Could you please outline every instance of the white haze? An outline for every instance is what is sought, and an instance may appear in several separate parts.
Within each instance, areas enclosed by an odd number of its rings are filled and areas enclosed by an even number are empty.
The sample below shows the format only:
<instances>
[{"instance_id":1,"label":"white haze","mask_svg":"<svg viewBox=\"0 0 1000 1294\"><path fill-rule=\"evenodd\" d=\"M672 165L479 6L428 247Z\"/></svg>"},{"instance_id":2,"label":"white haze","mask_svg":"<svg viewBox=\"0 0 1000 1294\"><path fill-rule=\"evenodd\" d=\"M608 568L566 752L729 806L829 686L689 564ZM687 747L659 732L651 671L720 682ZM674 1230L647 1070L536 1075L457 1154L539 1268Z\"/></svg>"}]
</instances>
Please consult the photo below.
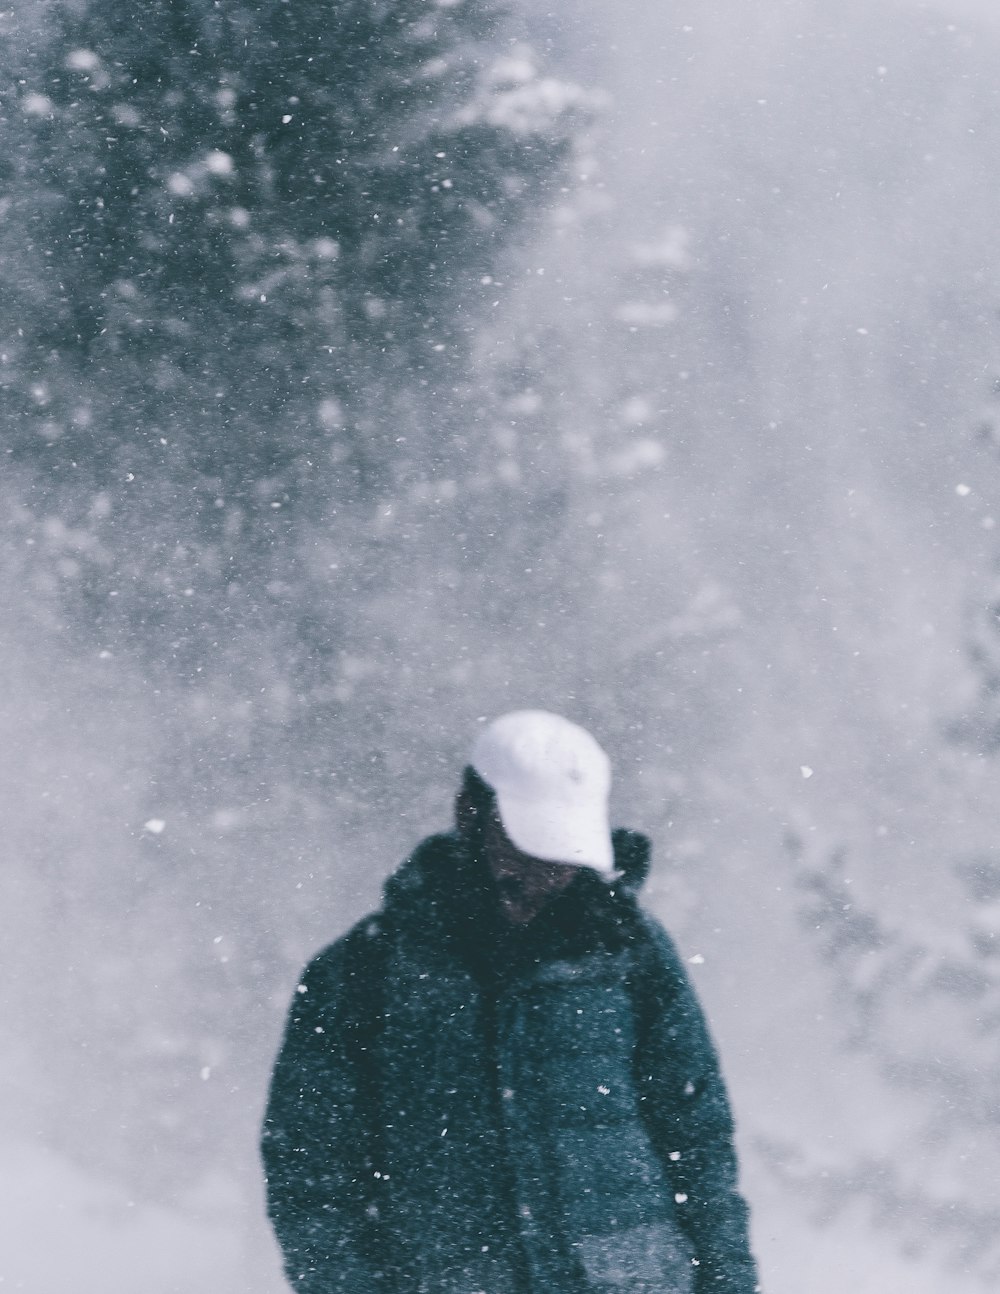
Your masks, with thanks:
<instances>
[{"instance_id":1,"label":"white haze","mask_svg":"<svg viewBox=\"0 0 1000 1294\"><path fill-rule=\"evenodd\" d=\"M197 734L248 690L280 727L285 639L235 642L203 703L153 684L127 643L91 653L12 537L2 575L0 756L5 894L2 905L0 1285L32 1294L275 1294L284 1287L263 1214L254 1136L286 996L301 960L377 902L380 882L422 832L445 823L455 776L478 718L519 703L546 704L589 721L616 758L617 817L652 832L657 848L648 901L677 935L711 1015L734 1099L765 1289L771 1294L986 1293L997 1277L965 1232L948 1230L949 1208L996 1207L995 1135L945 1123L940 1093L903 1083L857 1038L804 907L802 879L841 851L858 902L911 944L964 949L971 912L954 865L995 848L997 763L947 735L977 697L965 641L996 576L997 450L977 436L1000 356L996 213L998 16L983 3L585 0L571 20L532 4L527 27L575 75L610 91L578 205L547 220L534 244L518 249L479 349L484 371L529 337L538 371L509 409L512 516L471 560L467 537L445 517L357 599L350 648L337 659L345 698L371 687L372 730L331 732L331 763L362 750L337 801L324 802L281 746L248 746L232 769L201 769ZM980 1046L916 993L898 1007L891 1044L901 1058ZM195 1147L224 1120L226 1153L180 1189L159 1182L158 1149L181 1138ZM549 489L561 499L553 534L538 522ZM128 1142L150 1146L146 1168L126 1167ZM162 1082L149 1092L149 1055L162 1055Z\"/></svg>"}]
</instances>

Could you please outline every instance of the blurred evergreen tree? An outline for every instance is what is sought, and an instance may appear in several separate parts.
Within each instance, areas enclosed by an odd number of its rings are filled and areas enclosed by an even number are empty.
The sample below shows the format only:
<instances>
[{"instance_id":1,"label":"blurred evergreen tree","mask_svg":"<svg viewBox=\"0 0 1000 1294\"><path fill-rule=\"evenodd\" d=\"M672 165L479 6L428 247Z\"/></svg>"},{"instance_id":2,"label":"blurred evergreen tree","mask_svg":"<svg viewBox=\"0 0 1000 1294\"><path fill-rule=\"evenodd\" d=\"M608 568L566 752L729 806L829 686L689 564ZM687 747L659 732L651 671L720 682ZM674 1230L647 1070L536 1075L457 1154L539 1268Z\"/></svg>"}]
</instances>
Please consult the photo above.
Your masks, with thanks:
<instances>
[{"instance_id":1,"label":"blurred evergreen tree","mask_svg":"<svg viewBox=\"0 0 1000 1294\"><path fill-rule=\"evenodd\" d=\"M995 756L1000 749L1000 574L995 574L982 601L977 600L969 610L965 648L975 679L975 692L971 705L949 725L948 734L954 741L981 754Z\"/></svg>"},{"instance_id":2,"label":"blurred evergreen tree","mask_svg":"<svg viewBox=\"0 0 1000 1294\"><path fill-rule=\"evenodd\" d=\"M883 1079L909 1110L900 1127L906 1145L884 1145L861 1161L809 1166L795 1148L786 1148L801 1190L810 1192L832 1212L866 1196L881 1224L894 1228L909 1251L921 1252L931 1245L946 1252L948 1263L995 1281L1000 1271L1000 1216L993 1187L1000 1144L1000 1110L994 1080L1000 1060L1000 858L991 854L961 858L954 872L966 900L968 917L964 930L917 928L912 920L886 921L853 885L844 851L816 858L795 835L787 843L797 867L803 902L802 923L813 932L831 974L838 1016L849 1047L870 1057Z\"/></svg>"},{"instance_id":3,"label":"blurred evergreen tree","mask_svg":"<svg viewBox=\"0 0 1000 1294\"><path fill-rule=\"evenodd\" d=\"M486 0L354 0L346 3L185 0L144 9L127 0L58 6L56 35L17 77L19 94L5 111L13 146L7 252L17 246L18 288L2 320L10 449L33 462L45 444L56 473L192 469L217 494L250 502L261 479L313 479L321 455L328 489L373 492L392 476L395 440L369 417L373 389L404 385L419 370L455 362L499 245L559 177L576 91L540 76L530 54L509 44L500 12Z\"/></svg>"},{"instance_id":4,"label":"blurred evergreen tree","mask_svg":"<svg viewBox=\"0 0 1000 1294\"><path fill-rule=\"evenodd\" d=\"M365 587L384 568L392 542L372 521L413 485L493 453L467 400L476 387L469 357L479 309L505 242L563 181L584 96L577 88L541 74L531 51L511 38L512 22L493 0L351 0L347 3L186 0L145 10L126 0L65 0L50 9L51 39L21 39L6 51L12 74L1 112L9 139L0 253L10 266L10 290L0 307L0 392L7 466L23 466L21 524L65 596L78 602L99 643L146 642L167 674L193 679L223 635L272 624L280 600L286 661L331 654L349 614L338 597L319 604L292 594L303 578L303 523L317 523L341 573L340 589Z\"/></svg>"},{"instance_id":5,"label":"blurred evergreen tree","mask_svg":"<svg viewBox=\"0 0 1000 1294\"><path fill-rule=\"evenodd\" d=\"M968 701L946 726L946 735L958 746L990 758L1000 752L1000 561L996 561L993 573L977 597L970 598L966 613L964 640L965 655L972 672L972 684ZM1000 378L994 378L990 396L981 409L975 425L975 437L979 445L995 460L1000 445ZM996 524L996 518L985 517L982 524L991 530Z\"/></svg>"},{"instance_id":6,"label":"blurred evergreen tree","mask_svg":"<svg viewBox=\"0 0 1000 1294\"><path fill-rule=\"evenodd\" d=\"M392 558L415 547L384 522L393 497L445 472L453 481L490 452L462 400L477 384L468 364L479 311L505 244L564 179L581 92L543 75L492 0L180 1L145 7L124 0L67 0L33 11L36 26L0 53L10 90L0 96L0 247L10 288L0 301L0 402L5 470L0 493L31 598L50 599L67 631L65 648L88 660L140 660L158 745L156 768L128 791L134 841L109 851L93 839L70 861L50 859L53 893L73 874L89 919L66 922L58 957L80 968L74 984L50 993L51 1015L32 1041L39 1069L53 1080L50 1135L67 1152L111 1165L136 1191L171 1192L252 1140L253 1104L198 1076L218 1067L264 1082L276 1009L267 996L302 950L284 947L291 912L334 915L343 873L328 862L331 818L345 818L359 769L368 811L392 652L350 636L372 603L391 600L391 580L437 577L438 555L429 542L416 569ZM266 910L277 847L267 844L290 814L299 822L313 888L277 882L287 911L273 926ZM74 1118L57 1092L72 1067L88 1119ZM140 826L155 813L171 823L162 840ZM215 956L221 932L241 953ZM94 933L114 929L113 948Z\"/></svg>"}]
</instances>

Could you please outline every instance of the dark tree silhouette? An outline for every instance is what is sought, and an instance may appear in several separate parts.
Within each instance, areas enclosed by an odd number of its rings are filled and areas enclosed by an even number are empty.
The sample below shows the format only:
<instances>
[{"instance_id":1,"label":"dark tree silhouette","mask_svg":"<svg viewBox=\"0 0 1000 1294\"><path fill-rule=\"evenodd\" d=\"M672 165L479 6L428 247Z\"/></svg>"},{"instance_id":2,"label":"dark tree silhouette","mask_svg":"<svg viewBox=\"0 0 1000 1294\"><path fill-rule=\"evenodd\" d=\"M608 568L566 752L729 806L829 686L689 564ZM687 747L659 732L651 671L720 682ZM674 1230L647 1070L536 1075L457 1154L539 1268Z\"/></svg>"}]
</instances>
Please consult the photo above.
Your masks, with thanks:
<instances>
[{"instance_id":1,"label":"dark tree silhouette","mask_svg":"<svg viewBox=\"0 0 1000 1294\"><path fill-rule=\"evenodd\" d=\"M37 456L39 441L59 446L50 461L104 470L177 459L237 494L252 497L252 483L288 470L345 433L353 470L341 471L344 485L361 473L380 483L391 469L392 446L362 414L374 389L403 383L416 367L455 360L500 244L560 176L574 91L539 76L529 54L511 46L496 8L482 0L356 0L352 3L225 3L191 0L143 9L126 0L61 7L57 36L24 72L7 120L16 137L10 235L19 239L19 280L3 324L12 444L19 456Z\"/></svg>"},{"instance_id":2,"label":"dark tree silhouette","mask_svg":"<svg viewBox=\"0 0 1000 1294\"><path fill-rule=\"evenodd\" d=\"M353 690L369 669L391 670L375 645L350 640L362 598L375 601L407 540L379 528L386 502L454 460L460 425L463 463L490 452L460 413L479 307L503 248L564 177L579 92L542 75L501 11L487 0L179 1L142 7L131 0L74 1L32 11L51 36L25 31L0 54L10 91L0 97L0 253L8 270L0 305L0 404L5 515L24 561L17 583L42 591L82 660L140 660L161 745L156 780L133 789L138 841L79 871L90 894L99 883L120 923L99 965L73 952L95 936L79 919L49 922L60 961L81 965L75 986L50 993L47 1024L31 1036L38 1069L56 1077L72 1067L88 1119L67 1119L57 1094L50 1103L50 1139L85 1162L101 1136L100 1157L139 1191L177 1191L225 1148L249 1144L249 1107L198 1074L267 1063L265 986L296 958L271 941L261 903L269 861L266 833L290 811L327 843L329 814L347 815L353 766L366 770L380 707ZM234 849L225 804L256 803L252 842ZM326 865L314 868L324 899L303 890L287 902L332 905L333 878ZM163 812L172 824L162 839L140 825ZM234 957L215 955L221 912ZM52 861L51 888L63 896L62 860ZM331 756L331 733L361 735ZM94 1008L85 1020L71 1005L77 992ZM193 1001L183 987L194 975L201 988Z\"/></svg>"}]
</instances>

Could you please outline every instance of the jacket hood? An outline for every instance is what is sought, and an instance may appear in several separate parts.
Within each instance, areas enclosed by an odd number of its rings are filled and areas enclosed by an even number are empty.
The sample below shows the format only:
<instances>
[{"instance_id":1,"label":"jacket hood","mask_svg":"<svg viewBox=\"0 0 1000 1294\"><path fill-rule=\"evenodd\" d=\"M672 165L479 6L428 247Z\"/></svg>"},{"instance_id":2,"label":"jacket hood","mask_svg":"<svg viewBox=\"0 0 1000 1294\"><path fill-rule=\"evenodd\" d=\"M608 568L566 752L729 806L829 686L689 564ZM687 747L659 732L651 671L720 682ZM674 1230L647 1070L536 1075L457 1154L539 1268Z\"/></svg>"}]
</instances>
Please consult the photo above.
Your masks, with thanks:
<instances>
[{"instance_id":1,"label":"jacket hood","mask_svg":"<svg viewBox=\"0 0 1000 1294\"><path fill-rule=\"evenodd\" d=\"M649 874L651 859L651 841L646 835L634 830L623 828L616 828L612 834L612 843L616 873L619 877L618 884L631 895L638 895Z\"/></svg>"},{"instance_id":2,"label":"jacket hood","mask_svg":"<svg viewBox=\"0 0 1000 1294\"><path fill-rule=\"evenodd\" d=\"M619 828L612 838L617 875L609 880L582 866L574 884L557 897L526 927L512 927L501 914L492 877L484 861L471 850L466 838L454 832L434 835L422 842L385 884L383 916L392 923L436 929L441 940L482 980L494 979L524 961L534 963L601 950L612 951L633 942L641 920L635 899L649 871L650 841L639 833Z\"/></svg>"},{"instance_id":3,"label":"jacket hood","mask_svg":"<svg viewBox=\"0 0 1000 1294\"><path fill-rule=\"evenodd\" d=\"M450 889L464 881L477 889L481 882L479 869L471 865L464 839L456 832L436 834L426 838L386 881L383 892L386 908L392 907L401 902L411 902L417 894L432 895L446 886ZM637 896L648 877L651 859L651 842L647 836L631 829L617 828L611 833L616 876L607 880L598 876L600 883L612 891L618 888L633 896Z\"/></svg>"}]
</instances>

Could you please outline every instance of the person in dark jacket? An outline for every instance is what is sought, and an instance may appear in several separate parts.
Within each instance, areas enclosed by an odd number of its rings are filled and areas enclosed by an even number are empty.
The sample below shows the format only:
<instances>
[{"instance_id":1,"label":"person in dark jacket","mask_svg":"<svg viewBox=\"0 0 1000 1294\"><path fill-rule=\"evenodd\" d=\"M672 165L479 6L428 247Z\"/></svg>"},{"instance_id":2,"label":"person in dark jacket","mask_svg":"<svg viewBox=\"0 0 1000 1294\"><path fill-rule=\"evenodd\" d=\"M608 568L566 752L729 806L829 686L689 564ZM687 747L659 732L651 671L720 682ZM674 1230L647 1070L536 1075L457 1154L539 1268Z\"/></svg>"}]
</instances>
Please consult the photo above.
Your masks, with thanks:
<instances>
[{"instance_id":1,"label":"person in dark jacket","mask_svg":"<svg viewBox=\"0 0 1000 1294\"><path fill-rule=\"evenodd\" d=\"M586 731L547 712L522 710L491 723L475 744L457 801L455 830L424 841L386 884L383 907L313 959L296 990L274 1072L261 1140L269 1211L293 1289L309 1294L747 1294L759 1288L737 1176L731 1115L719 1066L701 1011L668 934L636 902L650 856L645 837L608 827L609 763Z\"/></svg>"}]
</instances>

